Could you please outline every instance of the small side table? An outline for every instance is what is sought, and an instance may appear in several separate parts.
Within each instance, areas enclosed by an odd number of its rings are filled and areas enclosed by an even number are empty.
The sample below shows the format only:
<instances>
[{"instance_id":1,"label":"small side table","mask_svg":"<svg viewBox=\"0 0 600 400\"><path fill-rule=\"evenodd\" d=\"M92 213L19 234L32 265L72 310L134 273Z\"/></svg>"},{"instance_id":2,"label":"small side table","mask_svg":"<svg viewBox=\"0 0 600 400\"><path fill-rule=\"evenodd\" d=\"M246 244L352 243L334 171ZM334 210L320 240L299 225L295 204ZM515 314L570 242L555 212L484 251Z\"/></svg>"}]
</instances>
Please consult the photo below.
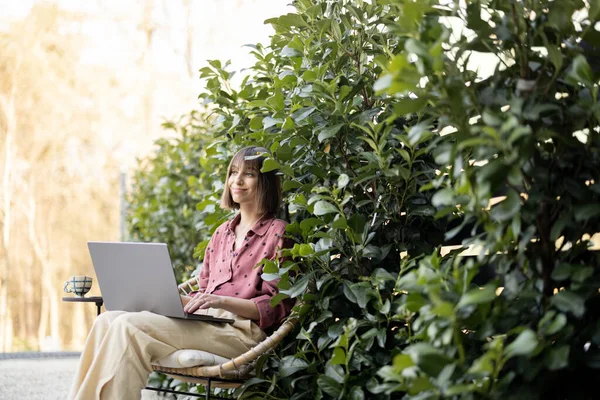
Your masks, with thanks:
<instances>
[{"instance_id":1,"label":"small side table","mask_svg":"<svg viewBox=\"0 0 600 400\"><path fill-rule=\"evenodd\" d=\"M83 297L78 297L74 296L72 297L62 297L62 301L69 302L93 302L96 304L97 310L97 317L101 312L101 307L103 304L103 299L101 296Z\"/></svg>"}]
</instances>

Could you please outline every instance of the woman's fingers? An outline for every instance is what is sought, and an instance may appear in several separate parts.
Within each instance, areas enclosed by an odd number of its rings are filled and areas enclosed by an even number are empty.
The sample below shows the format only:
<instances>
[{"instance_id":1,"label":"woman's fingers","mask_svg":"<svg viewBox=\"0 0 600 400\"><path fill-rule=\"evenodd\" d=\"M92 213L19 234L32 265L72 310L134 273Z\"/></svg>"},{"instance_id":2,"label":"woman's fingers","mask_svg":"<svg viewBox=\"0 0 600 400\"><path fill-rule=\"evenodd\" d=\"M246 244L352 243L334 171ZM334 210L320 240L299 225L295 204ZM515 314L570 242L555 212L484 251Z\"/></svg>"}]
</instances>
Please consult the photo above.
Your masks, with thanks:
<instances>
[{"instance_id":1,"label":"woman's fingers","mask_svg":"<svg viewBox=\"0 0 600 400\"><path fill-rule=\"evenodd\" d=\"M192 313L199 309L204 309L214 307L218 307L219 296L208 294L200 294L195 296L184 306L184 311L188 313Z\"/></svg>"}]
</instances>

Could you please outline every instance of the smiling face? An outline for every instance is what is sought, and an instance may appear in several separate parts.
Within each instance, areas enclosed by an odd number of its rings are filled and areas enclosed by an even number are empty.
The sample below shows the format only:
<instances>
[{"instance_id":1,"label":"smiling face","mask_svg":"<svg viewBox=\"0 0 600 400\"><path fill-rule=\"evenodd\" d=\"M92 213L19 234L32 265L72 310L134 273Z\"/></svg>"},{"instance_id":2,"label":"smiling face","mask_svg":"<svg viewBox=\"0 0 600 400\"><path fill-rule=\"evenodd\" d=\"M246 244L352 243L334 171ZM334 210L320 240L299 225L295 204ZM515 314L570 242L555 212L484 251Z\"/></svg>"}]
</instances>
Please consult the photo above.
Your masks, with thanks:
<instances>
[{"instance_id":1,"label":"smiling face","mask_svg":"<svg viewBox=\"0 0 600 400\"><path fill-rule=\"evenodd\" d=\"M260 173L255 166L248 163L242 163L239 165L232 165L230 170L227 184L228 184L231 196L234 202L239 205L244 204L257 204L259 175Z\"/></svg>"},{"instance_id":2,"label":"smiling face","mask_svg":"<svg viewBox=\"0 0 600 400\"><path fill-rule=\"evenodd\" d=\"M259 212L264 213L266 212L274 214L278 211L281 201L281 185L280 178L274 170L270 171L264 173L260 172L264 161L268 155L268 151L264 148L253 146L248 146L238 151L232 159L228 168L228 173L226 182L221 201L221 207L226 210L237 209L243 204L245 208L249 206Z\"/></svg>"}]
</instances>

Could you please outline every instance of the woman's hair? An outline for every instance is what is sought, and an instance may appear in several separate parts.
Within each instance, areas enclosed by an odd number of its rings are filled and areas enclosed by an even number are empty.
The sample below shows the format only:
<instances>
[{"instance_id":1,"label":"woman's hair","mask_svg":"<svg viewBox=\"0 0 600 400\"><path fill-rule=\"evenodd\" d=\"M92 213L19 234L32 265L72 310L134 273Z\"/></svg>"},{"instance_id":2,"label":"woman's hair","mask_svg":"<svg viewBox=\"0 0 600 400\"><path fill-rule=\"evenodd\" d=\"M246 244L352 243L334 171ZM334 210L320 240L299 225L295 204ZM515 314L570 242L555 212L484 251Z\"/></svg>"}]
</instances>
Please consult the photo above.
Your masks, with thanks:
<instances>
[{"instance_id":1,"label":"woman's hair","mask_svg":"<svg viewBox=\"0 0 600 400\"><path fill-rule=\"evenodd\" d=\"M281 192L281 180L276 170L269 171L264 173L260 171L266 158L264 154L269 154L265 148L253 146L249 146L241 149L235 154L230 163L227 170L227 178L221 202L221 207L225 209L239 209L239 205L233 201L228 183L232 168L236 168L241 171L244 168L250 168L255 169L258 175L257 196L257 210L263 210L267 213L276 214L280 206L282 197Z\"/></svg>"}]
</instances>

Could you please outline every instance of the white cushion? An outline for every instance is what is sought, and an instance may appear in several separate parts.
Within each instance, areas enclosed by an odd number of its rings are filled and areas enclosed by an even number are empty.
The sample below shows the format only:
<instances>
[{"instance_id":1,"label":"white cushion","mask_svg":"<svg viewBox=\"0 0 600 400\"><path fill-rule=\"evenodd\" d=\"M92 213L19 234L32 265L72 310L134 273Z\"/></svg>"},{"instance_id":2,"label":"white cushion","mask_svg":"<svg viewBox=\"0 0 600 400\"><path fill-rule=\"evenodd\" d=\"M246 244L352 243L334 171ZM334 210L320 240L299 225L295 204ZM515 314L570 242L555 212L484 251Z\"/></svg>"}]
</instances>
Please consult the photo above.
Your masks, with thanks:
<instances>
[{"instance_id":1,"label":"white cushion","mask_svg":"<svg viewBox=\"0 0 600 400\"><path fill-rule=\"evenodd\" d=\"M208 365L217 365L229 361L229 359L208 352L197 350L184 349L182 350L178 350L152 363L155 365L171 368L181 368Z\"/></svg>"}]
</instances>

